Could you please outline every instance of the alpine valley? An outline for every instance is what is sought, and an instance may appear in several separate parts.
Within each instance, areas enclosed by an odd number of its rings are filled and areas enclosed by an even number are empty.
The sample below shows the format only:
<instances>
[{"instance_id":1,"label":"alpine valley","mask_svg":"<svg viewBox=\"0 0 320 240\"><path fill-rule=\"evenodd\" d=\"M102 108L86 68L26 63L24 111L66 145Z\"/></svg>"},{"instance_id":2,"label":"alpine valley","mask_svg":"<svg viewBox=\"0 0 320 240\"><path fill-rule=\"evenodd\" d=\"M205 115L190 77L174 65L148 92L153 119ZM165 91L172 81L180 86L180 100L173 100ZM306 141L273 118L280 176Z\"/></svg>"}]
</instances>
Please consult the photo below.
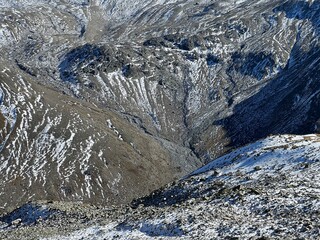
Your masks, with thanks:
<instances>
[{"instance_id":1,"label":"alpine valley","mask_svg":"<svg viewBox=\"0 0 320 240\"><path fill-rule=\"evenodd\" d=\"M320 7L319 0L76 0L0 0L0 216L0 239L270 239L317 239L320 235L320 164Z\"/></svg>"}]
</instances>

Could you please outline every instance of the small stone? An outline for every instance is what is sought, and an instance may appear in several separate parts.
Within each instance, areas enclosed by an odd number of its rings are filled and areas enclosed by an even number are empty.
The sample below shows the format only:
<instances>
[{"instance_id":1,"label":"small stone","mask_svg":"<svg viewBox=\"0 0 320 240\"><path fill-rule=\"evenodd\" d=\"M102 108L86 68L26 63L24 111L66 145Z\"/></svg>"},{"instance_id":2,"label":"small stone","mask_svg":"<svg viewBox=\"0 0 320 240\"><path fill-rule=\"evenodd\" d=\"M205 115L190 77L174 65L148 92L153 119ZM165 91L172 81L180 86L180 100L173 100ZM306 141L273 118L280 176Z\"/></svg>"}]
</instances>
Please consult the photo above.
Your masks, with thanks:
<instances>
[{"instance_id":1,"label":"small stone","mask_svg":"<svg viewBox=\"0 0 320 240\"><path fill-rule=\"evenodd\" d=\"M256 171L258 171L262 169L260 166L255 166L254 169Z\"/></svg>"},{"instance_id":2,"label":"small stone","mask_svg":"<svg viewBox=\"0 0 320 240\"><path fill-rule=\"evenodd\" d=\"M16 226L21 224L22 220L23 219L20 218L16 219L11 222L13 226L14 224Z\"/></svg>"}]
</instances>

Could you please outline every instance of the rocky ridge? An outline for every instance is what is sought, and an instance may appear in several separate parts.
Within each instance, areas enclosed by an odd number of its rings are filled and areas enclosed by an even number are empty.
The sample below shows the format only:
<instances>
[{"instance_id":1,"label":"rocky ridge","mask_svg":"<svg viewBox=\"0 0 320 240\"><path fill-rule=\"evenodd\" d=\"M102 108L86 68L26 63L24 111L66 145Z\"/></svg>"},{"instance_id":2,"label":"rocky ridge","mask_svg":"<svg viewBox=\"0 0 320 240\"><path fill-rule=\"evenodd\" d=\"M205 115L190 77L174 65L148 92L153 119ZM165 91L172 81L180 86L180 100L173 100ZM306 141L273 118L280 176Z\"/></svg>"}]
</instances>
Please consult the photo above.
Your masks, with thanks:
<instances>
[{"instance_id":1,"label":"rocky ridge","mask_svg":"<svg viewBox=\"0 0 320 240\"><path fill-rule=\"evenodd\" d=\"M318 135L307 135L303 136L285 135L283 136L273 136L236 150L212 162L180 180L152 193L148 196L134 201L128 206L105 208L73 203L45 202L29 203L1 218L2 223L0 233L2 239L152 239L285 239L316 239L319 235L319 209L320 205L319 178L319 155L320 139Z\"/></svg>"}]
</instances>

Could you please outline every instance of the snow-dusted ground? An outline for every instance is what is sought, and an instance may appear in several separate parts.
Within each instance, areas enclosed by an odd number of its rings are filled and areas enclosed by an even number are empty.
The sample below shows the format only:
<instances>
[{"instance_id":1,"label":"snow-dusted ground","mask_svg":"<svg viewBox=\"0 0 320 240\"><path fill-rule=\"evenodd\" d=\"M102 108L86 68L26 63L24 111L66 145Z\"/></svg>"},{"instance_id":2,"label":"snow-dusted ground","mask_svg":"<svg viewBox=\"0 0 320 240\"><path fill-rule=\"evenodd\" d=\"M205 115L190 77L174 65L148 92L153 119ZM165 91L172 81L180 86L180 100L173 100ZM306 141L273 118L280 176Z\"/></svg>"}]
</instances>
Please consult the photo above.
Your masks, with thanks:
<instances>
[{"instance_id":1,"label":"snow-dusted ground","mask_svg":"<svg viewBox=\"0 0 320 240\"><path fill-rule=\"evenodd\" d=\"M2 50L0 77L0 210L5 212L12 207L30 200L45 199L79 201L101 204L128 202L133 198L145 194L200 165L192 151L205 160L219 156L229 149L229 140L239 146L271 133L312 132L317 127L319 86L318 82L319 56L319 1L303 1L195 0L179 1L149 0L108 0L81 1L73 0L0 0L0 46ZM306 160L317 158L316 152L303 145L307 141L288 136L266 140L233 153L214 162L185 179L186 186L165 190L165 199L157 204L170 208L174 202L179 203L201 196L204 189L210 189L205 194L212 193L211 185L219 181L225 185L260 184L267 175L277 176L289 172L301 174L299 166L309 165ZM125 232L111 224L102 234L140 234L152 237L166 234L168 228L177 229L175 234L186 238L194 232L182 224L163 224L162 218L154 217L144 221L132 222ZM192 183L194 177L209 184ZM183 217L172 208L174 219ZM276 142L281 146L272 150L262 144L274 147ZM285 141L294 142L290 150ZM310 157L301 147L315 155ZM211 204L201 203L211 210Z\"/></svg>"},{"instance_id":2,"label":"snow-dusted ground","mask_svg":"<svg viewBox=\"0 0 320 240\"><path fill-rule=\"evenodd\" d=\"M317 239L320 234L320 223L319 219L320 203L320 135L307 135L301 136L285 135L283 136L273 136L241 148L216 160L194 172L186 178L133 203L134 208L127 208L125 214L121 214L112 219L106 224L95 222L89 227L74 232L44 239L102 239L238 239Z\"/></svg>"}]
</instances>

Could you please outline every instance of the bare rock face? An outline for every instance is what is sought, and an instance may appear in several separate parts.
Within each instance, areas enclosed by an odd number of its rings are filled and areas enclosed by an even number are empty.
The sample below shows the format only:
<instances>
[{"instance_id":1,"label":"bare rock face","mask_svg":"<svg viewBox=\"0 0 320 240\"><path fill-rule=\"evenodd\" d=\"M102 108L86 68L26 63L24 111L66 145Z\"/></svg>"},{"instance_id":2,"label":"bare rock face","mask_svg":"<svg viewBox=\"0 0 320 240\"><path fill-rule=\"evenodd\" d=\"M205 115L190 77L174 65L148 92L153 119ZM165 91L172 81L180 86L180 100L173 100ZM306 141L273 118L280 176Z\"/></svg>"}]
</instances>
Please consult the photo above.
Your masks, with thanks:
<instances>
[{"instance_id":1,"label":"bare rock face","mask_svg":"<svg viewBox=\"0 0 320 240\"><path fill-rule=\"evenodd\" d=\"M319 66L320 62L319 45L319 1L215 1L165 1L159 0L137 1L97 1L49 0L15 1L0 1L0 38L1 54L0 85L1 171L0 200L5 209L30 200L44 199L80 201L103 204L124 203L143 195L195 169L207 161L221 155L232 148L240 146L271 134L284 133L304 133L317 132L319 124Z\"/></svg>"}]
</instances>

